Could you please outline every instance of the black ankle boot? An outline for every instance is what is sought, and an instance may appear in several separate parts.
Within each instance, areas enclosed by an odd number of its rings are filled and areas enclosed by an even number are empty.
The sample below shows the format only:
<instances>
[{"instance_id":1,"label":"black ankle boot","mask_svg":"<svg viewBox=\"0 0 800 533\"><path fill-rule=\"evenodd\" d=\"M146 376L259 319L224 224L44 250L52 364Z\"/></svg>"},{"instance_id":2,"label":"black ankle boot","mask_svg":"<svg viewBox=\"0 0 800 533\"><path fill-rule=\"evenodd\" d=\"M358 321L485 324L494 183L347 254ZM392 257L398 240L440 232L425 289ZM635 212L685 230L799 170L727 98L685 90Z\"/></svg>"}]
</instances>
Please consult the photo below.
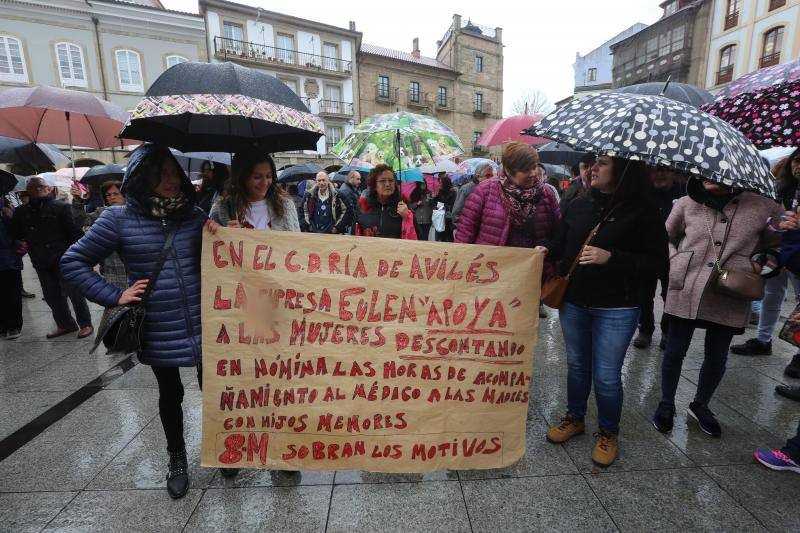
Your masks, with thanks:
<instances>
[{"instance_id":1,"label":"black ankle boot","mask_svg":"<svg viewBox=\"0 0 800 533\"><path fill-rule=\"evenodd\" d=\"M166 477L167 483L167 489L170 496L174 499L182 498L188 491L190 483L188 473L188 467L185 449L178 452L169 452L169 469Z\"/></svg>"},{"instance_id":2,"label":"black ankle boot","mask_svg":"<svg viewBox=\"0 0 800 533\"><path fill-rule=\"evenodd\" d=\"M237 468L220 468L220 472L223 477L228 478L232 478L237 476L241 469Z\"/></svg>"},{"instance_id":3,"label":"black ankle boot","mask_svg":"<svg viewBox=\"0 0 800 533\"><path fill-rule=\"evenodd\" d=\"M800 378L800 354L794 355L792 360L789 364L785 369L784 374L790 377L795 378Z\"/></svg>"}]
</instances>

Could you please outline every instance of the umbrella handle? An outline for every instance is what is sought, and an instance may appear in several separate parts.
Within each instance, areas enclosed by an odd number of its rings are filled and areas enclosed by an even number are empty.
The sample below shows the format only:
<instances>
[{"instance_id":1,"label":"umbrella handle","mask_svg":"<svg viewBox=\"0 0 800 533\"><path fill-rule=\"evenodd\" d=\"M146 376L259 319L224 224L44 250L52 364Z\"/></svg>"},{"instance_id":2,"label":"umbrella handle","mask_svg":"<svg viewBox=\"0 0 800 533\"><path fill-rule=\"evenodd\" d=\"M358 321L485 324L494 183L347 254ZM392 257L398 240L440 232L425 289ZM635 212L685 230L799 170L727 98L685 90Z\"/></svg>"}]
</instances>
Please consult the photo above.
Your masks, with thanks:
<instances>
[{"instance_id":1,"label":"umbrella handle","mask_svg":"<svg viewBox=\"0 0 800 533\"><path fill-rule=\"evenodd\" d=\"M71 165L73 173L72 178L74 183L78 182L76 173L75 164L74 149L72 141L71 131L70 112L65 110L65 116L67 124L68 134L68 139L70 147L71 161Z\"/></svg>"}]
</instances>

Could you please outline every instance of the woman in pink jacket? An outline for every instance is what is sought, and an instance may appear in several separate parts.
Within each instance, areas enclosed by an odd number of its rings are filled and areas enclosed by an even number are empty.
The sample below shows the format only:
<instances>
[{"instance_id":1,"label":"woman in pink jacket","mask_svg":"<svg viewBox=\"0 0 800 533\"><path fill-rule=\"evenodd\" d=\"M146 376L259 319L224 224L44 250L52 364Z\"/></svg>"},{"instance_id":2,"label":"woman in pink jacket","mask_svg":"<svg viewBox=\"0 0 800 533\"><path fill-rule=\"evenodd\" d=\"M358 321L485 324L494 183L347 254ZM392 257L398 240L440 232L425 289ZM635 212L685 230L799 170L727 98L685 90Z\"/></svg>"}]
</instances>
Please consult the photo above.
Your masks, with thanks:
<instances>
[{"instance_id":1,"label":"woman in pink jacket","mask_svg":"<svg viewBox=\"0 0 800 533\"><path fill-rule=\"evenodd\" d=\"M555 192L538 177L536 170L539 158L535 148L523 143L511 142L504 145L502 156L502 168L499 176L481 182L468 198L460 217L455 242L460 243L537 248L545 252L562 217L558 205L559 200ZM547 279L554 271L554 265L546 260L542 279Z\"/></svg>"}]
</instances>

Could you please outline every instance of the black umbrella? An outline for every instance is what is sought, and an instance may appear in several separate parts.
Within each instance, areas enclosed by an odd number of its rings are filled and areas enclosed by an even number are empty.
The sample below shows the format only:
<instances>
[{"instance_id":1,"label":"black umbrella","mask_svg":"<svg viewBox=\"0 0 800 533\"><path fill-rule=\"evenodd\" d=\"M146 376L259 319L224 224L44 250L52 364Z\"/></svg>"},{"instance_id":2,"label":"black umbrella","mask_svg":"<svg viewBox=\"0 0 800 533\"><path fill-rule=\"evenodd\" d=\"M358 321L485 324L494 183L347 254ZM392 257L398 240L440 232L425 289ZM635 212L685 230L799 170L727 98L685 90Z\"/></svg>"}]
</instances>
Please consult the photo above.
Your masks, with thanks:
<instances>
[{"instance_id":1,"label":"black umbrella","mask_svg":"<svg viewBox=\"0 0 800 533\"><path fill-rule=\"evenodd\" d=\"M151 85L146 94L131 114L131 118L121 134L122 137L165 144L185 152L199 151L236 152L252 148L258 148L270 152L303 149L316 149L317 142L324 132L318 118L310 113L298 96L281 81L264 71L244 67L231 63L211 63L183 62L167 70Z\"/></svg>"},{"instance_id":2,"label":"black umbrella","mask_svg":"<svg viewBox=\"0 0 800 533\"><path fill-rule=\"evenodd\" d=\"M10 172L0 169L0 196L3 196L10 192L14 190L18 182L16 175Z\"/></svg>"},{"instance_id":3,"label":"black umbrella","mask_svg":"<svg viewBox=\"0 0 800 533\"><path fill-rule=\"evenodd\" d=\"M314 164L298 164L285 169L281 173L278 180L279 182L284 183L297 182L307 180L312 180L316 178L317 173L324 170L321 166Z\"/></svg>"},{"instance_id":4,"label":"black umbrella","mask_svg":"<svg viewBox=\"0 0 800 533\"><path fill-rule=\"evenodd\" d=\"M0 137L0 163L13 164L26 164L34 168L33 170L44 169L61 164L67 163L71 160L52 144L39 143L7 137Z\"/></svg>"},{"instance_id":5,"label":"black umbrella","mask_svg":"<svg viewBox=\"0 0 800 533\"><path fill-rule=\"evenodd\" d=\"M114 180L122 180L124 175L126 166L121 164L109 164L92 167L79 181L85 185L96 185L98 186L107 181Z\"/></svg>"},{"instance_id":6,"label":"black umbrella","mask_svg":"<svg viewBox=\"0 0 800 533\"><path fill-rule=\"evenodd\" d=\"M650 165L674 168L679 171L701 176L721 184L743 190L750 190L771 198L776 198L774 179L755 146L741 133L729 124L692 106L663 97L612 92L593 96L570 103L544 118L528 130L530 135L544 136L570 145L580 150L591 151L604 155L642 161Z\"/></svg>"},{"instance_id":7,"label":"black umbrella","mask_svg":"<svg viewBox=\"0 0 800 533\"><path fill-rule=\"evenodd\" d=\"M539 147L537 150L539 154L540 161L544 164L566 165L571 167L580 162L581 158L585 156L586 152L576 150L570 146L559 142L552 142Z\"/></svg>"},{"instance_id":8,"label":"black umbrella","mask_svg":"<svg viewBox=\"0 0 800 533\"><path fill-rule=\"evenodd\" d=\"M698 108L703 105L714 101L714 96L708 91L700 87L688 84L672 82L650 82L622 87L613 91L630 94L651 95L657 95L664 96L673 100Z\"/></svg>"}]
</instances>

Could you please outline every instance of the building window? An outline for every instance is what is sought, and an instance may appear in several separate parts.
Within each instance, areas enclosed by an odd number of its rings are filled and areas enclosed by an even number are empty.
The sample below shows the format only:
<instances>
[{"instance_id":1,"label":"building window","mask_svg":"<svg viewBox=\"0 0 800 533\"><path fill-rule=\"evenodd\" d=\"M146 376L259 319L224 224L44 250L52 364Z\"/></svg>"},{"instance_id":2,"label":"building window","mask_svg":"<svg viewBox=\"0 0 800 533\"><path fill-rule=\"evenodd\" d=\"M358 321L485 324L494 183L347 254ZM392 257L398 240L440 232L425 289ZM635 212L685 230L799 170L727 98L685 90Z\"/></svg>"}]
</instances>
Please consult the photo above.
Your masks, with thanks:
<instances>
[{"instance_id":1,"label":"building window","mask_svg":"<svg viewBox=\"0 0 800 533\"><path fill-rule=\"evenodd\" d=\"M324 111L330 113L344 113L345 110L341 101L341 88L337 85L329 85L325 84L324 91L325 100L323 106Z\"/></svg>"},{"instance_id":2,"label":"building window","mask_svg":"<svg viewBox=\"0 0 800 533\"><path fill-rule=\"evenodd\" d=\"M224 22L223 27L224 47L227 51L241 54L243 51L243 45L244 37L243 26L239 24L228 22Z\"/></svg>"},{"instance_id":3,"label":"building window","mask_svg":"<svg viewBox=\"0 0 800 533\"><path fill-rule=\"evenodd\" d=\"M474 62L475 72L479 73L483 72L483 57L479 55L477 55L476 54Z\"/></svg>"},{"instance_id":4,"label":"building window","mask_svg":"<svg viewBox=\"0 0 800 533\"><path fill-rule=\"evenodd\" d=\"M182 56L176 55L170 55L166 57L167 69L173 66L181 63L188 62L188 59Z\"/></svg>"},{"instance_id":5,"label":"building window","mask_svg":"<svg viewBox=\"0 0 800 533\"><path fill-rule=\"evenodd\" d=\"M419 82L415 81L411 81L409 85L409 98L411 102L416 103L420 103L420 87Z\"/></svg>"},{"instance_id":6,"label":"building window","mask_svg":"<svg viewBox=\"0 0 800 533\"><path fill-rule=\"evenodd\" d=\"M595 82L597 79L597 68L590 68L588 69L587 80L589 82Z\"/></svg>"},{"instance_id":7,"label":"building window","mask_svg":"<svg viewBox=\"0 0 800 533\"><path fill-rule=\"evenodd\" d=\"M651 61L657 59L658 55L658 38L657 36L648 40L646 44L646 48L645 61Z\"/></svg>"},{"instance_id":8,"label":"building window","mask_svg":"<svg viewBox=\"0 0 800 533\"><path fill-rule=\"evenodd\" d=\"M295 63L294 46L294 36L286 34L281 34L279 33L277 38L278 58L281 61L292 64Z\"/></svg>"},{"instance_id":9,"label":"building window","mask_svg":"<svg viewBox=\"0 0 800 533\"><path fill-rule=\"evenodd\" d=\"M62 86L88 87L85 71L82 49L78 45L71 43L59 43L55 44L61 82Z\"/></svg>"},{"instance_id":10,"label":"building window","mask_svg":"<svg viewBox=\"0 0 800 533\"><path fill-rule=\"evenodd\" d=\"M664 17L669 16L673 14L677 11L677 7L678 1L674 1L669 3L664 6Z\"/></svg>"},{"instance_id":11,"label":"building window","mask_svg":"<svg viewBox=\"0 0 800 533\"><path fill-rule=\"evenodd\" d=\"M474 131L473 134L472 141L474 146L477 146L477 143L480 138L482 134L482 132L478 131Z\"/></svg>"},{"instance_id":12,"label":"building window","mask_svg":"<svg viewBox=\"0 0 800 533\"><path fill-rule=\"evenodd\" d=\"M667 31L659 36L659 57L669 55L671 46L671 31Z\"/></svg>"},{"instance_id":13,"label":"building window","mask_svg":"<svg viewBox=\"0 0 800 533\"><path fill-rule=\"evenodd\" d=\"M482 112L483 110L483 94L481 93L475 93L474 100L474 111L477 112Z\"/></svg>"},{"instance_id":14,"label":"building window","mask_svg":"<svg viewBox=\"0 0 800 533\"><path fill-rule=\"evenodd\" d=\"M342 137L342 126L330 126L326 128L325 136L326 134L326 146L329 151L337 144L341 141Z\"/></svg>"},{"instance_id":15,"label":"building window","mask_svg":"<svg viewBox=\"0 0 800 533\"><path fill-rule=\"evenodd\" d=\"M382 75L378 77L378 96L382 98L389 98L389 77Z\"/></svg>"},{"instance_id":16,"label":"building window","mask_svg":"<svg viewBox=\"0 0 800 533\"><path fill-rule=\"evenodd\" d=\"M724 26L724 30L727 30L736 27L738 24L739 15L740 11L740 0L727 0L726 12L726 16Z\"/></svg>"},{"instance_id":17,"label":"building window","mask_svg":"<svg viewBox=\"0 0 800 533\"><path fill-rule=\"evenodd\" d=\"M447 107L447 88L439 85L437 95L437 105L441 107Z\"/></svg>"},{"instance_id":18,"label":"building window","mask_svg":"<svg viewBox=\"0 0 800 533\"><path fill-rule=\"evenodd\" d=\"M779 63L782 47L782 43L784 31L784 27L782 26L771 30L764 35L764 39L762 55L760 61L760 68L771 66Z\"/></svg>"},{"instance_id":19,"label":"building window","mask_svg":"<svg viewBox=\"0 0 800 533\"><path fill-rule=\"evenodd\" d=\"M720 52L720 66L717 75L717 85L732 81L736 51L736 46L734 43L723 48Z\"/></svg>"},{"instance_id":20,"label":"building window","mask_svg":"<svg viewBox=\"0 0 800 533\"><path fill-rule=\"evenodd\" d=\"M683 49L685 45L685 35L686 27L682 25L672 29L671 50L673 53Z\"/></svg>"},{"instance_id":21,"label":"building window","mask_svg":"<svg viewBox=\"0 0 800 533\"><path fill-rule=\"evenodd\" d=\"M8 36L0 36L0 80L4 81L28 83L27 71L22 50L21 40Z\"/></svg>"},{"instance_id":22,"label":"building window","mask_svg":"<svg viewBox=\"0 0 800 533\"><path fill-rule=\"evenodd\" d=\"M768 11L771 11L777 9L786 5L786 0L770 0Z\"/></svg>"},{"instance_id":23,"label":"building window","mask_svg":"<svg viewBox=\"0 0 800 533\"><path fill-rule=\"evenodd\" d=\"M339 48L336 44L325 43L323 46L323 66L326 70L337 71L340 69L338 67L339 63Z\"/></svg>"},{"instance_id":24,"label":"building window","mask_svg":"<svg viewBox=\"0 0 800 533\"><path fill-rule=\"evenodd\" d=\"M117 63L118 77L120 90L134 92L144 92L140 56L137 52L130 50L118 50L115 52Z\"/></svg>"},{"instance_id":25,"label":"building window","mask_svg":"<svg viewBox=\"0 0 800 533\"><path fill-rule=\"evenodd\" d=\"M290 79L278 78L297 95L298 93L298 89L297 80L291 79Z\"/></svg>"}]
</instances>

